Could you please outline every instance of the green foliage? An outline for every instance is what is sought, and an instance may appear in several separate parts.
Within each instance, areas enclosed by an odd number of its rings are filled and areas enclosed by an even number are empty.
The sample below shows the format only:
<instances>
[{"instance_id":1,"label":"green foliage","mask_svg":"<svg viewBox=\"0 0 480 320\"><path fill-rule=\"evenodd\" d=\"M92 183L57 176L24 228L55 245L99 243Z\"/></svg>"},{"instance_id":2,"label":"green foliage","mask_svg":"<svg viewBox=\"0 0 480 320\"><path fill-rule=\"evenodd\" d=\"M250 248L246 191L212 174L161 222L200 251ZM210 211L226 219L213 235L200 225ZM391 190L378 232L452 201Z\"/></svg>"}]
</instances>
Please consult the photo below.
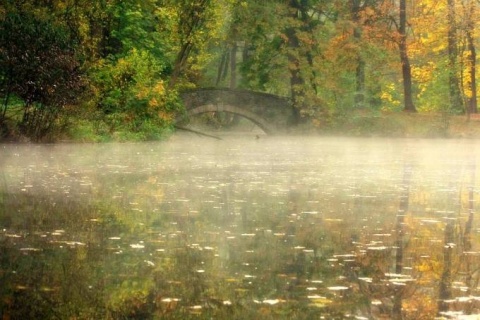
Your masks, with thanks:
<instances>
[{"instance_id":1,"label":"green foliage","mask_svg":"<svg viewBox=\"0 0 480 320\"><path fill-rule=\"evenodd\" d=\"M288 85L278 79L288 77L288 71L284 68L287 63L285 55L278 54L283 41L280 37L281 29L278 18L278 8L274 1L266 1L261 4L255 1L242 1L232 9L232 22L229 31L228 42L244 42L242 58L239 68L242 75L241 80L241 87L256 90L276 93L280 95L288 95Z\"/></svg>"},{"instance_id":2,"label":"green foliage","mask_svg":"<svg viewBox=\"0 0 480 320\"><path fill-rule=\"evenodd\" d=\"M102 121L107 125L110 134L120 131L130 132L138 140L158 138L169 125L174 117L174 113L180 107L176 103L176 94L171 91L167 92L161 76L164 68L155 57L147 51L132 49L126 56L118 59L103 59L92 73L92 82L96 96L94 105L97 106L97 113Z\"/></svg>"},{"instance_id":3,"label":"green foliage","mask_svg":"<svg viewBox=\"0 0 480 320\"><path fill-rule=\"evenodd\" d=\"M446 60L437 65L434 72L429 80L419 84L420 90L417 96L418 100L419 109L423 111L432 112L444 112L448 113L452 112L449 100L449 89L448 85L449 73Z\"/></svg>"},{"instance_id":4,"label":"green foliage","mask_svg":"<svg viewBox=\"0 0 480 320\"><path fill-rule=\"evenodd\" d=\"M182 111L177 91L198 86L225 85L291 97L296 109L298 123L318 125L336 122L329 118L338 114L345 115L359 107L377 110L397 111L402 109L403 94L398 49L398 32L392 26L392 15L398 15L397 4L380 1L283 1L225 0L213 1L135 0L89 1L85 0L19 1L8 0L0 4L0 97L3 103L0 109L1 136L22 135L36 141L60 138L66 131L76 138L92 141L157 139L170 129L177 114ZM408 8L409 25L418 37L407 37L413 73L413 90L418 108L422 112L439 111L449 114L449 65L439 53L447 48L447 42L443 40L446 29L436 19L444 13L445 7L433 8L429 1L424 0L420 6ZM458 61L458 76L466 97L472 96L472 46L471 42L468 48L459 49L456 57L449 57ZM458 41L462 43L465 32L474 33L474 25L457 25ZM471 19L476 10L474 6L463 12L457 11L458 18ZM426 29L424 33L415 32L415 28ZM440 29L432 33L431 28Z\"/></svg>"},{"instance_id":5,"label":"green foliage","mask_svg":"<svg viewBox=\"0 0 480 320\"><path fill-rule=\"evenodd\" d=\"M60 126L59 119L67 113L69 106L77 103L81 96L85 83L75 53L75 44L72 40L67 29L50 20L42 20L27 12L8 12L0 22L0 94L5 97L4 111L3 118L0 116L0 123L5 121L9 100L11 96L20 98L23 102L22 116L15 119L22 134L35 141L42 140Z\"/></svg>"},{"instance_id":6,"label":"green foliage","mask_svg":"<svg viewBox=\"0 0 480 320\"><path fill-rule=\"evenodd\" d=\"M8 2L0 7L1 36L0 43L0 95L4 102L0 115L2 129L8 123L11 128L1 130L3 135L18 133L37 141L58 136L68 126L74 126L68 131L81 139L99 141L116 136L121 140L159 139L168 131L177 111L181 108L175 88L166 88L178 49L175 37L175 12L173 7L168 7L169 15L165 13L156 1L130 1L94 2L77 1L73 3L65 2L40 3L27 1L17 4ZM23 107L19 109L18 98ZM93 123L85 126L85 121Z\"/></svg>"}]
</instances>

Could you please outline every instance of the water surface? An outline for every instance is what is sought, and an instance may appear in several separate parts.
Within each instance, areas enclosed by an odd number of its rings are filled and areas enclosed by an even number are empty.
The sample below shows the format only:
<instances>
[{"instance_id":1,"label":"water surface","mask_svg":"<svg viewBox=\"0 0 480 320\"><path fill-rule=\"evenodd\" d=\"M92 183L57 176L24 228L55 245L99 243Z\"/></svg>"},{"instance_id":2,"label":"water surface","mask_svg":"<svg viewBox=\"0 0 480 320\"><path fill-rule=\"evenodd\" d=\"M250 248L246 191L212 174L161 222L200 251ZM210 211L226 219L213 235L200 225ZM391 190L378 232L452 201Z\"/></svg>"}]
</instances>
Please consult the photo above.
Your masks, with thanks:
<instances>
[{"instance_id":1,"label":"water surface","mask_svg":"<svg viewBox=\"0 0 480 320\"><path fill-rule=\"evenodd\" d=\"M479 230L475 210L480 175L476 173L478 154L477 142L472 140L357 139L300 137L227 137L217 140L189 135L176 135L167 142L123 144L0 145L0 295L0 313L13 319L37 318L116 319L259 319L389 319L403 315L404 319L431 319L441 315L450 319L460 319L479 312Z\"/></svg>"}]
</instances>

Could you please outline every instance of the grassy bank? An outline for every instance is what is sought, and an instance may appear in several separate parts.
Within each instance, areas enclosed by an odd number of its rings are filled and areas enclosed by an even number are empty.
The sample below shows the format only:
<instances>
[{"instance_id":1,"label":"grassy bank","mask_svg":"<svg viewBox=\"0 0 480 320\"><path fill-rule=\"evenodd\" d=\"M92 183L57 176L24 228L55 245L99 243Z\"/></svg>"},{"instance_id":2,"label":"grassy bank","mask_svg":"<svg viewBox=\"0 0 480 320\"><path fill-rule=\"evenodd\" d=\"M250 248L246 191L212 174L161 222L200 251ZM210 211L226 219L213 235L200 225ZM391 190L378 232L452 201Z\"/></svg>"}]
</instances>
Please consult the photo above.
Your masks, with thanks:
<instances>
[{"instance_id":1,"label":"grassy bank","mask_svg":"<svg viewBox=\"0 0 480 320\"><path fill-rule=\"evenodd\" d=\"M331 135L362 137L383 137L416 138L480 138L480 117L473 116L469 119L464 115L449 115L429 113L381 112L363 111L354 112L347 115L333 117L314 126L309 122L293 130L291 134L308 134ZM95 130L92 125L84 124L71 131L73 135L69 139L79 142L100 142L117 141L121 142L130 141L158 140L169 136L172 132L173 128L150 134L155 130L148 130L144 132L137 132L119 131L112 134L105 130ZM236 125L228 128L205 123L205 119L199 118L192 121L189 125L201 132L219 133L223 131L235 131L253 133L262 131L252 123L245 119Z\"/></svg>"},{"instance_id":2,"label":"grassy bank","mask_svg":"<svg viewBox=\"0 0 480 320\"><path fill-rule=\"evenodd\" d=\"M374 112L367 110L359 110L345 115L335 116L317 123L313 126L308 122L291 131L292 134L306 134L333 135L359 137L388 137L411 138L455 138L480 139L480 119L479 115L473 115L469 118L464 115L448 115L437 113ZM132 131L127 128L122 128L112 131L103 122L74 121L68 129L62 132L56 132L44 142L64 141L77 142L114 142L161 140L170 136L175 129L171 126L158 127L147 122L138 130ZM206 124L201 118L192 121L190 125L202 132L221 132L227 130L254 133L261 130L245 119L235 126L228 128ZM3 128L6 134L0 138L0 142L29 142L31 141L20 133L13 124Z\"/></svg>"},{"instance_id":3,"label":"grassy bank","mask_svg":"<svg viewBox=\"0 0 480 320\"><path fill-rule=\"evenodd\" d=\"M475 115L469 119L464 115L450 115L430 113L413 113L397 112L393 113L361 111L357 111L346 116L334 118L331 122L319 127L319 132L325 134L335 134L351 136L369 136L399 137L422 138L480 138L480 118Z\"/></svg>"}]
</instances>

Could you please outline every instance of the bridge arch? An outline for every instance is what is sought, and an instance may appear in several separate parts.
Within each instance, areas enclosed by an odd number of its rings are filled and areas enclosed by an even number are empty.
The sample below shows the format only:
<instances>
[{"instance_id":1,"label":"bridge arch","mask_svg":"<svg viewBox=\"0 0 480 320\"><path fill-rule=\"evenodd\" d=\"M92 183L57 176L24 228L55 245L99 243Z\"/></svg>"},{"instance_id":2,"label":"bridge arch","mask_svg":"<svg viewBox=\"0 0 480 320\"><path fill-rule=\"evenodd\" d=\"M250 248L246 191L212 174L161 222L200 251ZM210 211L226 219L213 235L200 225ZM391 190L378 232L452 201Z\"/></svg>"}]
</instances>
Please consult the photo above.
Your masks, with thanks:
<instances>
[{"instance_id":1,"label":"bridge arch","mask_svg":"<svg viewBox=\"0 0 480 320\"><path fill-rule=\"evenodd\" d=\"M211 112L223 112L232 113L244 117L248 119L254 123L264 131L265 133L270 134L275 133L275 128L270 125L266 120L251 112L245 109L230 105L220 105L208 104L193 108L188 110L188 115L193 116L199 114Z\"/></svg>"},{"instance_id":2,"label":"bridge arch","mask_svg":"<svg viewBox=\"0 0 480 320\"><path fill-rule=\"evenodd\" d=\"M177 119L177 122L198 114L210 112L224 112L236 114L248 119L260 127L266 134L273 134L283 132L293 123L294 110L289 100L286 98L264 93L260 93L246 90L236 90L216 88L209 89L200 89L188 91L181 94L187 113Z\"/></svg>"}]
</instances>

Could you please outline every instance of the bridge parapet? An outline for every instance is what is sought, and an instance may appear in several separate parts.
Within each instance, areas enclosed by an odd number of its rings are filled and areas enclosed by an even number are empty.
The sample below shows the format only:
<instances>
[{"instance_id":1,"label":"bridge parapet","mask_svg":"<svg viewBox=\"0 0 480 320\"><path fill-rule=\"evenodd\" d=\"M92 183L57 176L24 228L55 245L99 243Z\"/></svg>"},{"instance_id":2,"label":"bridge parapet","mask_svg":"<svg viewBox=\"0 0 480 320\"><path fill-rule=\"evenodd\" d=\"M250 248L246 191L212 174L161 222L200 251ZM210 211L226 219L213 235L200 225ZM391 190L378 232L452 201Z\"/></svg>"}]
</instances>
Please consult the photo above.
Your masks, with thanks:
<instances>
[{"instance_id":1,"label":"bridge parapet","mask_svg":"<svg viewBox=\"0 0 480 320\"><path fill-rule=\"evenodd\" d=\"M227 112L236 114L247 118L258 125L263 130L268 134L285 132L293 123L294 110L289 99L284 97L245 90L238 90L215 88L208 89L204 88L184 92L180 95L185 105L187 113L187 117L202 113L211 112Z\"/></svg>"}]
</instances>

